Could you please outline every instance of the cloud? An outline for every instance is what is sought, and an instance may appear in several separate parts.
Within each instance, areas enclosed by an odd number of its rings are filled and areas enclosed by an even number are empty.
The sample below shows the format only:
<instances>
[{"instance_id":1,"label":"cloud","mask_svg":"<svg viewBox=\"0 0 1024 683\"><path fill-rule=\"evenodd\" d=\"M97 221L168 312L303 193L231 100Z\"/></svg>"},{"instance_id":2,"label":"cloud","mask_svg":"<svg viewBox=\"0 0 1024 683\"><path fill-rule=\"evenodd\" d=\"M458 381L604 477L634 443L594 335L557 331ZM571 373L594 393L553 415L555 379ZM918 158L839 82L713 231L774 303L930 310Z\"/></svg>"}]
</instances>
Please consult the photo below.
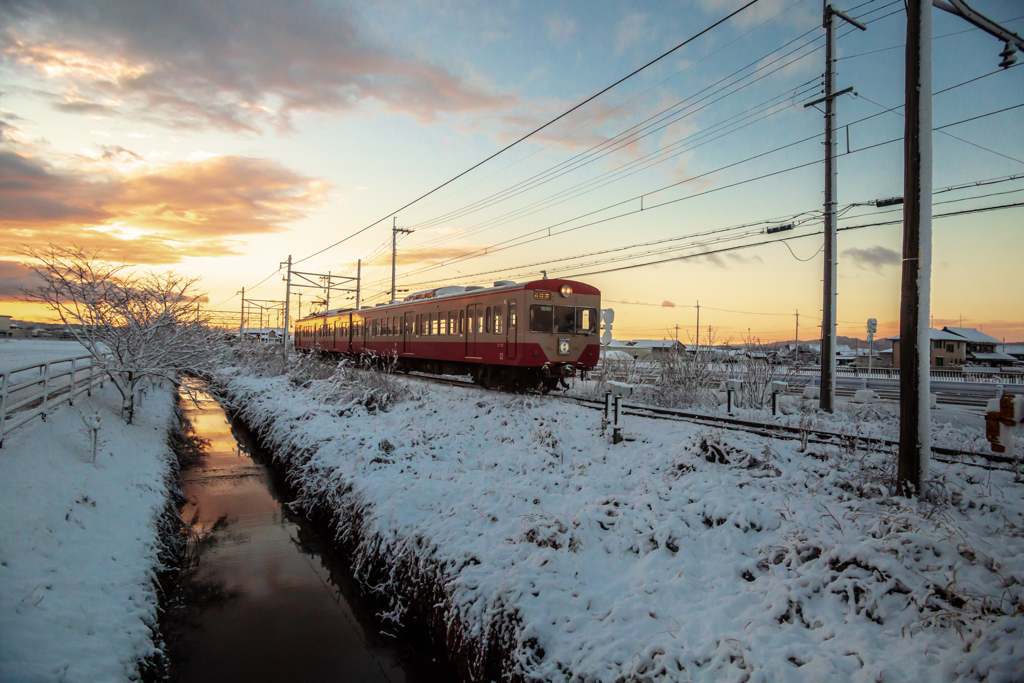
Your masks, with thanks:
<instances>
[{"instance_id":1,"label":"cloud","mask_svg":"<svg viewBox=\"0 0 1024 683\"><path fill-rule=\"evenodd\" d=\"M98 158L77 158L60 166L30 155L0 149L0 228L7 238L1 252L11 253L22 244L35 248L51 242L103 249L107 258L145 264L173 263L189 256L220 256L237 253L238 236L279 232L323 201L326 188L322 181L308 178L267 159L231 156L209 157L157 167L140 164L140 156L122 147L104 147Z\"/></svg>"},{"instance_id":2,"label":"cloud","mask_svg":"<svg viewBox=\"0 0 1024 683\"><path fill-rule=\"evenodd\" d=\"M374 46L352 21L350 9L314 0L250 0L147 2L132 0L94 0L87 2L13 0L0 4L0 57L10 66L35 71L54 82L53 106L61 111L147 120L172 128L203 128L209 126L239 132L258 132L268 125L288 130L295 112L346 112L372 100L392 111L408 113L427 123L442 114L474 112L514 105L514 97L491 93L442 68Z\"/></svg>"},{"instance_id":3,"label":"cloud","mask_svg":"<svg viewBox=\"0 0 1024 683\"><path fill-rule=\"evenodd\" d=\"M881 273L885 266L896 266L901 264L901 255L897 251L877 245L865 249L857 248L846 249L842 253L853 261L854 265L861 269L870 270Z\"/></svg>"},{"instance_id":4,"label":"cloud","mask_svg":"<svg viewBox=\"0 0 1024 683\"><path fill-rule=\"evenodd\" d=\"M559 43L565 43L576 33L578 26L575 19L558 15L553 15L546 18L545 22L548 32L549 37L553 40Z\"/></svg>"},{"instance_id":5,"label":"cloud","mask_svg":"<svg viewBox=\"0 0 1024 683\"><path fill-rule=\"evenodd\" d=\"M733 252L721 254L706 254L703 258L717 267L724 269L728 269L730 264L747 265L756 263L763 264L763 259L758 255L746 256Z\"/></svg>"},{"instance_id":6,"label":"cloud","mask_svg":"<svg viewBox=\"0 0 1024 683\"><path fill-rule=\"evenodd\" d=\"M478 247L468 246L458 246L454 247L432 247L414 248L399 247L396 256L396 265L413 265L425 263L436 263L464 256L468 253L475 251ZM385 265L391 267L391 257L390 250L385 254L381 255L368 262L364 260L364 265ZM352 263L346 265L356 265Z\"/></svg>"},{"instance_id":7,"label":"cloud","mask_svg":"<svg viewBox=\"0 0 1024 683\"><path fill-rule=\"evenodd\" d=\"M676 307L676 303L666 300L662 302L661 307L666 308L674 308Z\"/></svg>"},{"instance_id":8,"label":"cloud","mask_svg":"<svg viewBox=\"0 0 1024 683\"><path fill-rule=\"evenodd\" d=\"M23 263L12 261L0 260L0 301L22 301L22 289L30 289L39 285L43 282Z\"/></svg>"},{"instance_id":9,"label":"cloud","mask_svg":"<svg viewBox=\"0 0 1024 683\"><path fill-rule=\"evenodd\" d=\"M639 44L650 36L652 32L646 27L648 15L644 13L630 13L623 18L615 28L615 48L616 54L621 56L627 49Z\"/></svg>"}]
</instances>

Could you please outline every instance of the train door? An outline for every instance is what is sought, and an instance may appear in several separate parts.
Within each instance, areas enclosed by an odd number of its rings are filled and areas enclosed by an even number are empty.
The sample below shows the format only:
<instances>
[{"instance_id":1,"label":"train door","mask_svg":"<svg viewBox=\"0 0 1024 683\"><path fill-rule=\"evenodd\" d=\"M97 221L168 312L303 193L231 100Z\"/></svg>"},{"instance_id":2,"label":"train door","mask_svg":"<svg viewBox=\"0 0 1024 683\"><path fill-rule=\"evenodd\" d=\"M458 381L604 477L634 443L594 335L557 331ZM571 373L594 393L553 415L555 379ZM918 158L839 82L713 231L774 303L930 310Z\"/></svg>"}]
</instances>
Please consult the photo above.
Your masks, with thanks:
<instances>
[{"instance_id":1,"label":"train door","mask_svg":"<svg viewBox=\"0 0 1024 683\"><path fill-rule=\"evenodd\" d=\"M476 319L478 315L483 315L480 311L481 304L470 304L466 310L466 356L474 358L479 357L477 350L477 330Z\"/></svg>"},{"instance_id":2,"label":"train door","mask_svg":"<svg viewBox=\"0 0 1024 683\"><path fill-rule=\"evenodd\" d=\"M405 312L404 317L403 331L402 350L403 353L408 353L411 351L410 346L413 322L413 314L410 312Z\"/></svg>"},{"instance_id":3,"label":"train door","mask_svg":"<svg viewBox=\"0 0 1024 683\"><path fill-rule=\"evenodd\" d=\"M508 301L508 316L506 328L506 356L509 361L515 360L517 356L517 303L515 299Z\"/></svg>"}]
</instances>

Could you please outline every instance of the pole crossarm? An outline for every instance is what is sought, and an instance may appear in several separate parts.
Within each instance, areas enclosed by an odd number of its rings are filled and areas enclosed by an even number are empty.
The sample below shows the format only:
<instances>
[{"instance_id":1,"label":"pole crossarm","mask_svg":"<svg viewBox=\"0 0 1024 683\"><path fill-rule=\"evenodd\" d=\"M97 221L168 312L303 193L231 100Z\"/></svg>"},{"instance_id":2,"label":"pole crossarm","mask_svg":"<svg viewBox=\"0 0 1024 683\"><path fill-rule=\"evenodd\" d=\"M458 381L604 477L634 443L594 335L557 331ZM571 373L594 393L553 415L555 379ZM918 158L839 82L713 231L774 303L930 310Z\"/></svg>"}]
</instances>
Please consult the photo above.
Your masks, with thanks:
<instances>
[{"instance_id":1,"label":"pole crossarm","mask_svg":"<svg viewBox=\"0 0 1024 683\"><path fill-rule=\"evenodd\" d=\"M831 94L822 97L809 103L802 105L806 108L825 102L830 101L842 95L852 92L854 90L853 86L849 86L849 87Z\"/></svg>"},{"instance_id":2,"label":"pole crossarm","mask_svg":"<svg viewBox=\"0 0 1024 683\"><path fill-rule=\"evenodd\" d=\"M932 0L933 6L937 8L960 17L996 38L1007 43L1013 43L1019 49L1024 50L1024 38L983 15L972 8L963 0Z\"/></svg>"}]
</instances>

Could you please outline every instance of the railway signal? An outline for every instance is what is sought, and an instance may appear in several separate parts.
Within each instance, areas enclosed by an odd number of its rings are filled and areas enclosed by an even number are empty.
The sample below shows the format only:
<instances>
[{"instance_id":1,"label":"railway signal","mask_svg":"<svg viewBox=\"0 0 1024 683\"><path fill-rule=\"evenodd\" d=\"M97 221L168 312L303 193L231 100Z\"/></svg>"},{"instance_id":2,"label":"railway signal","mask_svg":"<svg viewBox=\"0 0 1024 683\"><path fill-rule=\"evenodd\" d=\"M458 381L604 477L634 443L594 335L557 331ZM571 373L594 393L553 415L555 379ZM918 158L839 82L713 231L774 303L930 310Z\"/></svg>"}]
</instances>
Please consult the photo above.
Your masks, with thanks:
<instances>
[{"instance_id":1,"label":"railway signal","mask_svg":"<svg viewBox=\"0 0 1024 683\"><path fill-rule=\"evenodd\" d=\"M603 332L600 341L601 345L608 346L612 340L612 327L614 320L614 310L610 308L601 310L601 319Z\"/></svg>"}]
</instances>

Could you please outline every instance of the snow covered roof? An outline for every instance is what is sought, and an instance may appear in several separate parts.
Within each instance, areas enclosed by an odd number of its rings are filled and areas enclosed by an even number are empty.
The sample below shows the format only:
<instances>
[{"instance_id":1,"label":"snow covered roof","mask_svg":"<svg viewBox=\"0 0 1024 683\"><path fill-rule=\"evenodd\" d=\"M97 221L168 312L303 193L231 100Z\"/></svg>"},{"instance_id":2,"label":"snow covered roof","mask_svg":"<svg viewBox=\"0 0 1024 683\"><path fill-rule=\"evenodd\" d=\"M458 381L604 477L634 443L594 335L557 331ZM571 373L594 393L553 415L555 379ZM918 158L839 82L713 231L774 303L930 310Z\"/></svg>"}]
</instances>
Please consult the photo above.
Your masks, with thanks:
<instances>
[{"instance_id":1,"label":"snow covered roof","mask_svg":"<svg viewBox=\"0 0 1024 683\"><path fill-rule=\"evenodd\" d=\"M1007 353L997 352L970 352L969 357L973 360L992 361L996 360L1012 362L1018 360Z\"/></svg>"},{"instance_id":2,"label":"snow covered roof","mask_svg":"<svg viewBox=\"0 0 1024 683\"><path fill-rule=\"evenodd\" d=\"M649 349L660 348L664 349L673 348L677 346L682 346L682 344L674 340L646 340L614 341L609 345L618 348L645 348Z\"/></svg>"},{"instance_id":3,"label":"snow covered roof","mask_svg":"<svg viewBox=\"0 0 1024 683\"><path fill-rule=\"evenodd\" d=\"M930 339L934 341L958 341L962 342L966 340L964 337L942 330L938 330L934 328L929 328L930 334ZM900 334L887 338L888 340L895 341L900 339Z\"/></svg>"},{"instance_id":4,"label":"snow covered roof","mask_svg":"<svg viewBox=\"0 0 1024 683\"><path fill-rule=\"evenodd\" d=\"M990 336L976 329L972 328L950 327L946 326L942 330L954 334L964 338L969 341L976 343L995 344L1001 344L1000 340Z\"/></svg>"}]
</instances>

